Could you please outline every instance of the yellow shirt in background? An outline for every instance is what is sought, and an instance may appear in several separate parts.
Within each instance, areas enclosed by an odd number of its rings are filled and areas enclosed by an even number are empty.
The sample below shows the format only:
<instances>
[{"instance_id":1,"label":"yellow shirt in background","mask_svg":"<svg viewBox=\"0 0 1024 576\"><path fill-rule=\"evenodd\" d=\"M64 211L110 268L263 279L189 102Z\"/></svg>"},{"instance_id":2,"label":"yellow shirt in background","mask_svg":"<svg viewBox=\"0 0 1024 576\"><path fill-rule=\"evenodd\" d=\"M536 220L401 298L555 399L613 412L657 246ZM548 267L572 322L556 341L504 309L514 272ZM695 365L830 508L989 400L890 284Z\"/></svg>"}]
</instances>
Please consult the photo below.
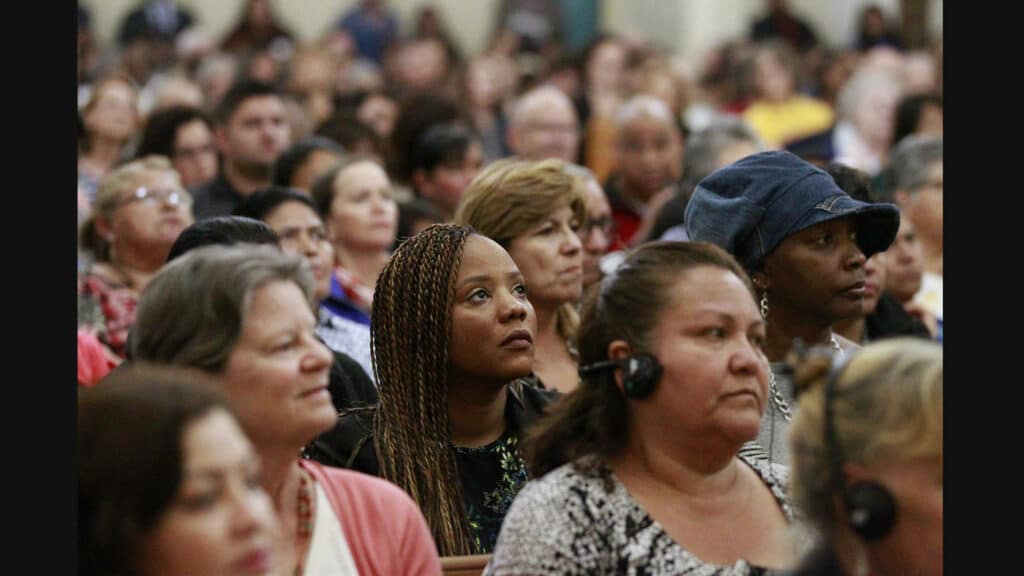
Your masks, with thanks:
<instances>
[{"instance_id":1,"label":"yellow shirt in background","mask_svg":"<svg viewBox=\"0 0 1024 576\"><path fill-rule=\"evenodd\" d=\"M774 103L763 101L756 101L744 111L743 116L768 147L780 148L791 141L825 131L833 124L835 116L831 107L823 101L803 96L795 96L781 103Z\"/></svg>"}]
</instances>

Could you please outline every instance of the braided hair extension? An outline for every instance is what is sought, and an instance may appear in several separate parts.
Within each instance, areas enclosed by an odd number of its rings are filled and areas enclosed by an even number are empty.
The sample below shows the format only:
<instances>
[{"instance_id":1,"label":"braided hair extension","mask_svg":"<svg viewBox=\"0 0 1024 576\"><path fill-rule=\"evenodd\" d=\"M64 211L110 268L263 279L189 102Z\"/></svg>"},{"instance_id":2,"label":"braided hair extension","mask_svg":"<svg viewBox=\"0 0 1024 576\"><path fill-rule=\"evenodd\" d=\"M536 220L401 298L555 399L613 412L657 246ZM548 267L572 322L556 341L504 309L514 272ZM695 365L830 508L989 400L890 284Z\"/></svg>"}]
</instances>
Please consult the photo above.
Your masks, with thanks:
<instances>
[{"instance_id":1,"label":"braided hair extension","mask_svg":"<svg viewBox=\"0 0 1024 576\"><path fill-rule=\"evenodd\" d=\"M380 466L381 476L401 487L416 501L430 526L440 555L472 555L472 542L453 450L450 445L450 427L447 402L447 369L455 283L466 239L475 232L471 227L452 224L435 224L404 241L395 252L377 280L371 318L371 347L374 370L380 398L374 426L374 445Z\"/></svg>"}]
</instances>

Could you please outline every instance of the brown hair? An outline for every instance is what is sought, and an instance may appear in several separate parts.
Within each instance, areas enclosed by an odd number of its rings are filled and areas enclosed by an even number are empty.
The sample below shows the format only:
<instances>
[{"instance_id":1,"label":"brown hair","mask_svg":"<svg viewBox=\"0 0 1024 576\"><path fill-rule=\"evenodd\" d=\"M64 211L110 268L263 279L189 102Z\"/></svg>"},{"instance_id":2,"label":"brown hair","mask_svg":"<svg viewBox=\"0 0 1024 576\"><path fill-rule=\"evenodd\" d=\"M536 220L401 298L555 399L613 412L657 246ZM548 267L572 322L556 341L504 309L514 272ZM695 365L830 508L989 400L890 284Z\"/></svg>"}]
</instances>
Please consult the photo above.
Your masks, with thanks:
<instances>
[{"instance_id":1,"label":"brown hair","mask_svg":"<svg viewBox=\"0 0 1024 576\"><path fill-rule=\"evenodd\" d=\"M583 178L567 169L568 164L555 158L534 162L512 159L502 159L491 163L477 175L464 192L454 217L456 223L472 226L477 232L490 238L507 250L513 239L519 236L563 206L568 206L581 224L586 220L586 184ZM573 338L579 322L573 303L565 303L558 310L557 326L560 335L567 339Z\"/></svg>"},{"instance_id":2,"label":"brown hair","mask_svg":"<svg viewBox=\"0 0 1024 576\"><path fill-rule=\"evenodd\" d=\"M277 281L292 281L302 290L314 315L317 307L312 273L302 257L283 253L274 245L237 244L232 246L215 245L196 248L166 264L148 285L138 304L136 324L132 328L131 357L138 360L189 366L211 373L221 373L241 335L252 294L267 284Z\"/></svg>"},{"instance_id":3,"label":"brown hair","mask_svg":"<svg viewBox=\"0 0 1024 576\"><path fill-rule=\"evenodd\" d=\"M382 477L396 484L412 496L425 516L441 555L468 555L474 552L463 500L461 483L450 442L447 390L448 358L456 277L466 241L474 232L471 227L452 224L435 224L404 241L394 253L376 282L371 319L371 350L379 397L374 426L374 444Z\"/></svg>"},{"instance_id":4,"label":"brown hair","mask_svg":"<svg viewBox=\"0 0 1024 576\"><path fill-rule=\"evenodd\" d=\"M183 466L182 442L184 433L193 422L216 409L233 413L225 399L200 374L187 370L135 364L117 369L94 387L80 392L77 408L76 453L78 457L78 555L81 574L138 574L139 551L143 540L165 513L178 492Z\"/></svg>"},{"instance_id":5,"label":"brown hair","mask_svg":"<svg viewBox=\"0 0 1024 576\"><path fill-rule=\"evenodd\" d=\"M670 291L685 273L702 266L710 266L730 271L743 281L754 299L753 288L747 275L733 257L717 246L702 242L672 242L664 241L644 244L628 252L620 267L590 289L585 298L577 342L581 366L608 360L608 346L614 340L625 340L635 352L649 352L652 344L649 339L666 307L671 306ZM556 404L531 430L523 444L523 451L531 476L538 477L566 463L591 455L599 457L592 464L599 465L619 452L626 443L629 423L627 405L610 372L603 372L583 377L580 386Z\"/></svg>"}]
</instances>

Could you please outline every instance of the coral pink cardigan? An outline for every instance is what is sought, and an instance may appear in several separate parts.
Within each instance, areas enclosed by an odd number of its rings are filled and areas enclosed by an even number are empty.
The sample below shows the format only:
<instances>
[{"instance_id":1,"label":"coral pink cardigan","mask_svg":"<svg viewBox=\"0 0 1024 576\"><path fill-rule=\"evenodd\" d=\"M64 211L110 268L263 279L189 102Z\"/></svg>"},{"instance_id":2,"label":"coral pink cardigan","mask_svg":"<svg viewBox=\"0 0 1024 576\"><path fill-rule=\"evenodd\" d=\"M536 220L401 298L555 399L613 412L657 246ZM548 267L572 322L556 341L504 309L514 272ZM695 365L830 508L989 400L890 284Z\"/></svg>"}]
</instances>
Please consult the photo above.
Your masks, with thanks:
<instances>
[{"instance_id":1,"label":"coral pink cardigan","mask_svg":"<svg viewBox=\"0 0 1024 576\"><path fill-rule=\"evenodd\" d=\"M415 502L397 486L385 480L357 472L324 466L311 460L300 460L300 465L311 474L324 490L343 530L352 556L360 575L441 575L440 560L427 523Z\"/></svg>"}]
</instances>

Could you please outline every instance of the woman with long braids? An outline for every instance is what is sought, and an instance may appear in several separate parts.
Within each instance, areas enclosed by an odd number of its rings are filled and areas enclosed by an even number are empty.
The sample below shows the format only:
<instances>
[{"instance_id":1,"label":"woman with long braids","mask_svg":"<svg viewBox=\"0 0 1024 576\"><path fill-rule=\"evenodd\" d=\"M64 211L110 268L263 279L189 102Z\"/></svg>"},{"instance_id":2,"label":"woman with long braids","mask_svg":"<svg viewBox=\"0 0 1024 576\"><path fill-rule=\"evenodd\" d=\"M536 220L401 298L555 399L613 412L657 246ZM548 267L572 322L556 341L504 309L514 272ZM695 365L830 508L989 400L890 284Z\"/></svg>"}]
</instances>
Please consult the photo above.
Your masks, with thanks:
<instances>
[{"instance_id":1,"label":"woman with long braids","mask_svg":"<svg viewBox=\"0 0 1024 576\"><path fill-rule=\"evenodd\" d=\"M886 250L895 237L899 224L899 209L893 204L869 204L852 198L840 189L830 175L788 152L772 151L750 155L710 174L698 184L685 211L685 227L691 240L713 242L731 253L747 271L757 289L760 313L767 323L767 340L764 351L771 364L769 383L770 398L757 440L772 462L788 465L789 453L784 434L793 410L794 388L783 361L797 339L807 346L825 345L844 353L859 346L833 332L835 322L861 315L865 289L865 261L875 253Z\"/></svg>"},{"instance_id":2,"label":"woman with long braids","mask_svg":"<svg viewBox=\"0 0 1024 576\"><path fill-rule=\"evenodd\" d=\"M528 476L517 446L523 431L556 395L525 384L521 379L532 372L536 322L522 273L503 247L466 226L436 223L401 244L376 282L371 329L373 362L380 399L378 406L343 413L339 425L307 447L307 456L329 465L343 466L385 478L404 488L421 507L442 556L490 553L507 508Z\"/></svg>"}]
</instances>

